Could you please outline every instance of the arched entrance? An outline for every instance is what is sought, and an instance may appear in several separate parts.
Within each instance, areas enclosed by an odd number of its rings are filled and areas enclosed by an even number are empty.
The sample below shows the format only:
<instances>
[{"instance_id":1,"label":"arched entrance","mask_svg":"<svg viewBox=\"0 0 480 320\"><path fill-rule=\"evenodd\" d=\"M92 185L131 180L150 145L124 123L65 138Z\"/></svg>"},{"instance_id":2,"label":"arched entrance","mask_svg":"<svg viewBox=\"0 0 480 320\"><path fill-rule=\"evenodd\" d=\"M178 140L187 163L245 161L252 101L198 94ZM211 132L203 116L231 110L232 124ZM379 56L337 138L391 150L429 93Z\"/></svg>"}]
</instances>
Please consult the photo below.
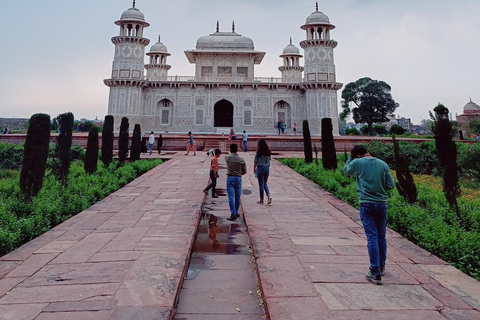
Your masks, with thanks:
<instances>
[{"instance_id":1,"label":"arched entrance","mask_svg":"<svg viewBox=\"0 0 480 320\"><path fill-rule=\"evenodd\" d=\"M291 108L289 104L285 101L281 100L275 104L274 107L275 124L279 121L281 120L284 124L285 128L290 128L291 126Z\"/></svg>"},{"instance_id":2,"label":"arched entrance","mask_svg":"<svg viewBox=\"0 0 480 320\"><path fill-rule=\"evenodd\" d=\"M234 104L224 99L217 102L214 107L214 127L233 127L233 105Z\"/></svg>"}]
</instances>

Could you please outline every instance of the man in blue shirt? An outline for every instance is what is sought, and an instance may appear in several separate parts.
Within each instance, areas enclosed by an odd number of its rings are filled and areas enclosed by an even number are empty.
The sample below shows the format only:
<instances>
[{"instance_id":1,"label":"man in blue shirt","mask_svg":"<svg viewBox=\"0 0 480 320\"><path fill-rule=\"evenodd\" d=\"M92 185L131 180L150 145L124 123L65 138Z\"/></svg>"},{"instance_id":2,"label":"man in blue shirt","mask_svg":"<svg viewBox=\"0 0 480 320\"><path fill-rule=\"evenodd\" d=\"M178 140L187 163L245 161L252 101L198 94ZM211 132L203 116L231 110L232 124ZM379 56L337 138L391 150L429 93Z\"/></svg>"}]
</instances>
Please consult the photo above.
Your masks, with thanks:
<instances>
[{"instance_id":1,"label":"man in blue shirt","mask_svg":"<svg viewBox=\"0 0 480 320\"><path fill-rule=\"evenodd\" d=\"M370 270L366 275L367 279L375 284L382 285L381 278L385 270L385 265L387 248L386 237L387 203L388 196L386 191L395 188L395 183L389 169L388 165L383 161L373 157L369 154L365 147L361 146L356 146L352 149L350 158L347 161L343 170L346 175L356 176L357 186L357 194L359 195L360 211L360 215L367 238L367 247L370 260Z\"/></svg>"},{"instance_id":2,"label":"man in blue shirt","mask_svg":"<svg viewBox=\"0 0 480 320\"><path fill-rule=\"evenodd\" d=\"M247 136L245 129L243 132L243 140L244 152L247 152L247 144L248 134Z\"/></svg>"}]
</instances>

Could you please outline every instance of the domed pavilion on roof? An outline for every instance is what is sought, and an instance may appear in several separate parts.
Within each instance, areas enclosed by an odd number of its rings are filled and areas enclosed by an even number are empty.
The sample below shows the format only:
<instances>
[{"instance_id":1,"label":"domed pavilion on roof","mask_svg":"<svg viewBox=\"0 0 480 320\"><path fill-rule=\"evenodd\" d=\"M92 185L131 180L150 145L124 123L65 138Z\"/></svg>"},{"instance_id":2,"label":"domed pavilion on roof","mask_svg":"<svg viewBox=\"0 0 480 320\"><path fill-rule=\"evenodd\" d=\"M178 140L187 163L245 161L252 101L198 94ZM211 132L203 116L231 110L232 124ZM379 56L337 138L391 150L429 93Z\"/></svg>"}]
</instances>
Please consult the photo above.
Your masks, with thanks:
<instances>
[{"instance_id":1,"label":"domed pavilion on roof","mask_svg":"<svg viewBox=\"0 0 480 320\"><path fill-rule=\"evenodd\" d=\"M474 102L470 99L470 101L465 105L463 110L463 114L459 115L456 116L457 123L458 125L458 129L463 131L464 132L464 136L471 135L470 128L470 123L473 119L474 120L480 121L480 106Z\"/></svg>"},{"instance_id":2,"label":"domed pavilion on roof","mask_svg":"<svg viewBox=\"0 0 480 320\"><path fill-rule=\"evenodd\" d=\"M331 118L334 128L334 135L338 135L338 117L337 92L342 86L336 79L333 50L338 43L329 37L334 27L327 16L318 10L309 15L301 29L306 30L306 39L300 42L304 56L291 40L279 56L283 64L278 68L282 77L256 78L254 67L262 62L266 52L256 51L253 40L236 32L234 22L230 31L221 31L218 21L214 33L198 38L195 48L184 52L189 62L195 65L195 76L169 76L167 58L170 54L160 39L145 53L150 40L143 37L143 29L151 25L145 21L144 14L137 9L133 1L133 7L123 12L120 19L114 23L120 27L119 35L112 38L115 49L111 78L103 80L110 89L108 113L114 116L116 131L122 117L127 116L131 123L139 123L143 131L182 133L189 132L211 134L219 133L232 128L237 132L246 131L251 134L279 134L276 125L281 120L288 131L296 122L298 133L302 133L302 121L308 119L311 135L321 135L321 118ZM301 65L301 60L305 55L305 64Z\"/></svg>"}]
</instances>

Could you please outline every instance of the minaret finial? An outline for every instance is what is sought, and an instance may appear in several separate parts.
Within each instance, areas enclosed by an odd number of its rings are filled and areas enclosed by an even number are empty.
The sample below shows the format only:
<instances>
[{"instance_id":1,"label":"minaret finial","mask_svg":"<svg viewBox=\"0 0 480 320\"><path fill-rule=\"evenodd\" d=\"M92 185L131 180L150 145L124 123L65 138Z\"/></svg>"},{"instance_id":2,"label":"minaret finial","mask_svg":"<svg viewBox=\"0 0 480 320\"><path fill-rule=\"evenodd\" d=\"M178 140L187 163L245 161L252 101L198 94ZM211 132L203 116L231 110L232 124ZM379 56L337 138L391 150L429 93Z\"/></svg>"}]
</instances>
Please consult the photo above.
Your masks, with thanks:
<instances>
[{"instance_id":1,"label":"minaret finial","mask_svg":"<svg viewBox=\"0 0 480 320\"><path fill-rule=\"evenodd\" d=\"M158 42L161 42L161 35L159 35L158 40Z\"/></svg>"},{"instance_id":2,"label":"minaret finial","mask_svg":"<svg viewBox=\"0 0 480 320\"><path fill-rule=\"evenodd\" d=\"M232 25L232 33L235 33L235 24L233 20Z\"/></svg>"},{"instance_id":3,"label":"minaret finial","mask_svg":"<svg viewBox=\"0 0 480 320\"><path fill-rule=\"evenodd\" d=\"M219 21L217 20L216 29L217 34L219 31Z\"/></svg>"},{"instance_id":4,"label":"minaret finial","mask_svg":"<svg viewBox=\"0 0 480 320\"><path fill-rule=\"evenodd\" d=\"M292 45L292 38L290 36L290 45Z\"/></svg>"},{"instance_id":5,"label":"minaret finial","mask_svg":"<svg viewBox=\"0 0 480 320\"><path fill-rule=\"evenodd\" d=\"M134 0L133 1L133 8L135 8L136 1Z\"/></svg>"},{"instance_id":6,"label":"minaret finial","mask_svg":"<svg viewBox=\"0 0 480 320\"><path fill-rule=\"evenodd\" d=\"M318 2L316 2L316 11L318 11Z\"/></svg>"}]
</instances>

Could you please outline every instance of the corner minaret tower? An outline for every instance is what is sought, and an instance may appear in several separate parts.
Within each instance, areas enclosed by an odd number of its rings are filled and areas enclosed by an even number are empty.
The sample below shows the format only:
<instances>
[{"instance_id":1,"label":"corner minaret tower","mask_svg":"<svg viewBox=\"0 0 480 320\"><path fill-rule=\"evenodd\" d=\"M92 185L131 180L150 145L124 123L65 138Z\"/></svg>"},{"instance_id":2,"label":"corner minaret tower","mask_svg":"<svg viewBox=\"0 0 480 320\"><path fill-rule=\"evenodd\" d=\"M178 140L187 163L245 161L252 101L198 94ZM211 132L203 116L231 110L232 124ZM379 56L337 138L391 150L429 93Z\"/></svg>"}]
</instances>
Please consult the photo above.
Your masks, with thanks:
<instances>
[{"instance_id":1,"label":"corner minaret tower","mask_svg":"<svg viewBox=\"0 0 480 320\"><path fill-rule=\"evenodd\" d=\"M166 64L166 60L170 53L168 53L167 48L160 40L160 36L158 42L152 46L149 53L146 54L149 56L149 64L144 65L147 70L147 81L163 81L167 80L168 75L168 71L172 66Z\"/></svg>"},{"instance_id":2,"label":"corner minaret tower","mask_svg":"<svg viewBox=\"0 0 480 320\"><path fill-rule=\"evenodd\" d=\"M282 75L282 82L289 83L297 83L302 82L302 74L304 67L300 65L300 60L301 56L299 50L296 46L292 44L292 40L290 37L290 42L284 49L282 55L279 56L283 59L283 66L279 67Z\"/></svg>"},{"instance_id":3,"label":"corner minaret tower","mask_svg":"<svg viewBox=\"0 0 480 320\"><path fill-rule=\"evenodd\" d=\"M131 121L135 123L135 117L141 114L141 101L142 86L145 82L144 67L145 47L149 44L149 40L143 37L143 29L149 26L149 23L145 22L144 14L135 7L135 1L133 1L133 6L122 13L120 20L114 23L120 27L119 35L111 38L112 42L115 46L115 51L111 77L112 78L104 80L105 84L110 87L108 114L113 115L115 119L116 131L122 116L127 116Z\"/></svg>"},{"instance_id":4,"label":"corner minaret tower","mask_svg":"<svg viewBox=\"0 0 480 320\"><path fill-rule=\"evenodd\" d=\"M316 11L306 18L306 23L300 28L306 31L306 40L300 41L300 46L304 49L305 71L304 83L307 97L306 106L306 110L312 134L321 134L321 118L331 118L333 126L333 134L338 136L338 119L337 90L341 89L343 84L336 82L336 75L333 49L337 46L337 42L330 38L330 31L334 29L334 25L330 24L328 17L318 10L318 2L316 5Z\"/></svg>"}]
</instances>

